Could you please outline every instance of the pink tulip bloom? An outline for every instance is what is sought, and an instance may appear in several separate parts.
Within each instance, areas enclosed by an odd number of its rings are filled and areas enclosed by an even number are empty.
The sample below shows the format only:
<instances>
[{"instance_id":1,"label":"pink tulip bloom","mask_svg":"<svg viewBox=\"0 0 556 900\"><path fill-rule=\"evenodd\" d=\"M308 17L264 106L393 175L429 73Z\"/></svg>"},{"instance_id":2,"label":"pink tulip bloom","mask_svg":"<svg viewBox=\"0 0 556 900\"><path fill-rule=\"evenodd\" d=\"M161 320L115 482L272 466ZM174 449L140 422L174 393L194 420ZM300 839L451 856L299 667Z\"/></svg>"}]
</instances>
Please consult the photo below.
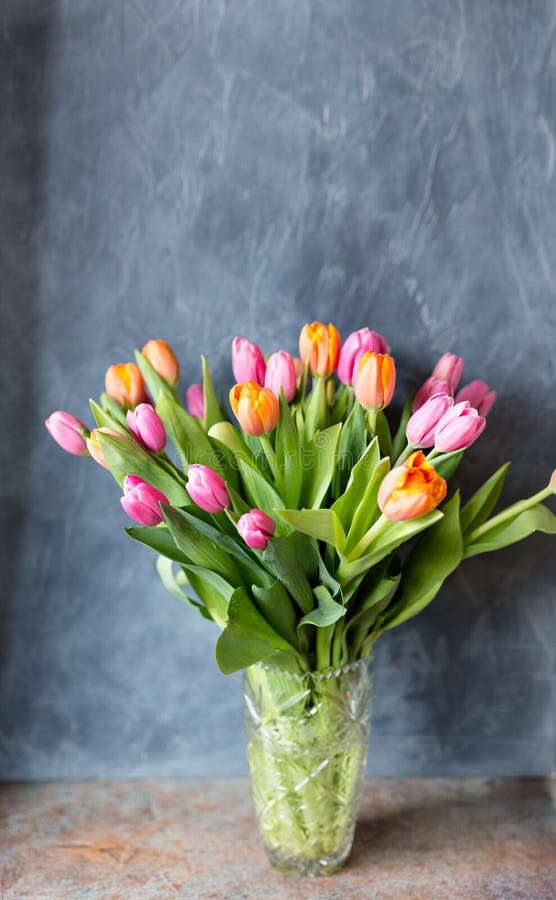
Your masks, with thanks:
<instances>
[{"instance_id":1,"label":"pink tulip bloom","mask_svg":"<svg viewBox=\"0 0 556 900\"><path fill-rule=\"evenodd\" d=\"M244 540L247 545L253 549L262 550L266 548L269 538L273 536L276 526L274 520L261 510L255 508L248 513L241 516L237 524L238 532Z\"/></svg>"},{"instance_id":2,"label":"pink tulip bloom","mask_svg":"<svg viewBox=\"0 0 556 900\"><path fill-rule=\"evenodd\" d=\"M293 357L287 351L279 351L274 353L269 357L266 368L264 386L268 388L279 398L280 387L282 387L286 401L290 402L294 397L296 390L297 381L295 365Z\"/></svg>"},{"instance_id":3,"label":"pink tulip bloom","mask_svg":"<svg viewBox=\"0 0 556 900\"><path fill-rule=\"evenodd\" d=\"M160 503L168 503L167 497L159 490L135 475L127 475L124 480L123 490L124 494L121 498L121 504L125 512L135 521L144 526L153 526L159 524L163 519Z\"/></svg>"},{"instance_id":4,"label":"pink tulip bloom","mask_svg":"<svg viewBox=\"0 0 556 900\"><path fill-rule=\"evenodd\" d=\"M430 398L436 394L446 393L451 397L448 382L438 379L434 376L430 376L423 384L416 394L412 404L412 413L414 413L424 405Z\"/></svg>"},{"instance_id":5,"label":"pink tulip bloom","mask_svg":"<svg viewBox=\"0 0 556 900\"><path fill-rule=\"evenodd\" d=\"M204 389L202 383L195 383L190 385L186 392L186 403L189 413L193 416L200 418L204 418Z\"/></svg>"},{"instance_id":6,"label":"pink tulip bloom","mask_svg":"<svg viewBox=\"0 0 556 900\"><path fill-rule=\"evenodd\" d=\"M460 389L456 396L456 402L467 400L472 407L476 408L480 415L486 416L491 409L496 399L497 395L495 391L490 389L489 385L485 382L479 379L471 382Z\"/></svg>"},{"instance_id":7,"label":"pink tulip bloom","mask_svg":"<svg viewBox=\"0 0 556 900\"><path fill-rule=\"evenodd\" d=\"M414 446L426 448L435 446L435 429L440 419L454 403L453 398L446 393L440 393L432 396L411 416L407 424L406 431L407 440Z\"/></svg>"},{"instance_id":8,"label":"pink tulip bloom","mask_svg":"<svg viewBox=\"0 0 556 900\"><path fill-rule=\"evenodd\" d=\"M203 510L210 513L223 512L230 504L230 498L224 481L221 476L209 467L199 464L191 464L188 469L188 479L186 490L195 503Z\"/></svg>"},{"instance_id":9,"label":"pink tulip bloom","mask_svg":"<svg viewBox=\"0 0 556 900\"><path fill-rule=\"evenodd\" d=\"M72 415L63 411L54 411L45 421L45 425L50 434L59 446L67 452L76 455L88 455L86 440L89 431L83 423Z\"/></svg>"},{"instance_id":10,"label":"pink tulip bloom","mask_svg":"<svg viewBox=\"0 0 556 900\"><path fill-rule=\"evenodd\" d=\"M160 453L164 449L166 442L166 433L162 420L151 405L146 403L141 403L132 410L128 410L126 417L128 428L140 444L152 453Z\"/></svg>"},{"instance_id":11,"label":"pink tulip bloom","mask_svg":"<svg viewBox=\"0 0 556 900\"><path fill-rule=\"evenodd\" d=\"M448 392L453 396L462 376L463 368L463 359L451 353L445 353L438 361L433 370L432 375L439 380L446 381L448 385Z\"/></svg>"},{"instance_id":12,"label":"pink tulip bloom","mask_svg":"<svg viewBox=\"0 0 556 900\"><path fill-rule=\"evenodd\" d=\"M385 338L379 334L366 328L361 328L348 336L341 348L337 371L338 379L347 385L351 385L358 370L360 361L364 353L370 351L382 354L388 353L388 346Z\"/></svg>"},{"instance_id":13,"label":"pink tulip bloom","mask_svg":"<svg viewBox=\"0 0 556 900\"><path fill-rule=\"evenodd\" d=\"M233 339L232 346L232 368L236 382L241 384L253 381L262 386L264 385L266 367L263 355L260 349L257 345L241 337L237 336Z\"/></svg>"},{"instance_id":14,"label":"pink tulip bloom","mask_svg":"<svg viewBox=\"0 0 556 900\"><path fill-rule=\"evenodd\" d=\"M462 401L449 408L439 421L435 430L435 448L443 452L449 452L467 448L477 439L484 429L486 424L486 419L478 414L477 410L470 406L469 401Z\"/></svg>"}]
</instances>

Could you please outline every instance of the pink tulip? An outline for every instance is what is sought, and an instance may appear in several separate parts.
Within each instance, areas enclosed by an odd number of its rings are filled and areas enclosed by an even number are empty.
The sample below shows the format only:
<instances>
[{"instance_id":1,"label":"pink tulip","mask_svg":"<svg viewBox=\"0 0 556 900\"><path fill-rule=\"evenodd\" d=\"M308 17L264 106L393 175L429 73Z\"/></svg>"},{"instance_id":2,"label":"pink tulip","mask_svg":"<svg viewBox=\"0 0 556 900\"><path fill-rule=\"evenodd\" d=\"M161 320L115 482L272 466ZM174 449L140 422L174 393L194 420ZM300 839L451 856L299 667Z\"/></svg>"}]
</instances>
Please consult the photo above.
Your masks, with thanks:
<instances>
[{"instance_id":1,"label":"pink tulip","mask_svg":"<svg viewBox=\"0 0 556 900\"><path fill-rule=\"evenodd\" d=\"M257 345L241 337L237 336L233 339L232 346L232 367L235 379L237 383L245 383L253 381L262 386L264 385L266 367L263 355L260 349Z\"/></svg>"},{"instance_id":2,"label":"pink tulip","mask_svg":"<svg viewBox=\"0 0 556 900\"><path fill-rule=\"evenodd\" d=\"M435 445L435 430L439 421L449 408L453 406L454 401L452 397L444 392L432 396L411 416L407 424L406 431L407 440L414 446L427 448Z\"/></svg>"},{"instance_id":3,"label":"pink tulip","mask_svg":"<svg viewBox=\"0 0 556 900\"><path fill-rule=\"evenodd\" d=\"M262 550L266 548L269 538L273 536L276 526L274 520L261 510L256 508L240 517L237 524L238 532L244 540L247 545L253 549Z\"/></svg>"},{"instance_id":4,"label":"pink tulip","mask_svg":"<svg viewBox=\"0 0 556 900\"><path fill-rule=\"evenodd\" d=\"M486 416L491 409L496 399L497 395L495 391L490 389L489 385L485 382L481 380L474 380L460 389L456 396L456 402L467 400L472 407L476 408L480 415Z\"/></svg>"},{"instance_id":5,"label":"pink tulip","mask_svg":"<svg viewBox=\"0 0 556 900\"><path fill-rule=\"evenodd\" d=\"M162 420L151 405L146 403L141 403L132 410L128 410L126 417L128 428L141 445L153 453L160 453L164 449L166 442L166 433Z\"/></svg>"},{"instance_id":6,"label":"pink tulip","mask_svg":"<svg viewBox=\"0 0 556 900\"><path fill-rule=\"evenodd\" d=\"M135 475L127 475L124 480L123 490L124 494L121 498L121 504L125 512L134 520L143 526L153 526L159 524L163 519L160 503L168 503L167 497L159 490Z\"/></svg>"},{"instance_id":7,"label":"pink tulip","mask_svg":"<svg viewBox=\"0 0 556 900\"><path fill-rule=\"evenodd\" d=\"M200 418L204 418L204 389L202 383L195 383L190 385L186 392L186 403L189 413L193 416Z\"/></svg>"},{"instance_id":8,"label":"pink tulip","mask_svg":"<svg viewBox=\"0 0 556 900\"><path fill-rule=\"evenodd\" d=\"M72 415L63 411L54 411L45 421L45 425L51 436L58 444L63 449L67 452L76 455L88 455L86 441L89 431L83 423Z\"/></svg>"},{"instance_id":9,"label":"pink tulip","mask_svg":"<svg viewBox=\"0 0 556 900\"><path fill-rule=\"evenodd\" d=\"M423 384L416 394L412 404L412 412L414 413L424 405L430 398L436 394L446 393L451 397L448 382L438 379L434 376L430 376Z\"/></svg>"},{"instance_id":10,"label":"pink tulip","mask_svg":"<svg viewBox=\"0 0 556 900\"><path fill-rule=\"evenodd\" d=\"M223 512L230 504L230 498L224 481L221 476L209 467L199 464L191 464L188 469L188 480L186 489L193 501L203 510L210 513Z\"/></svg>"},{"instance_id":11,"label":"pink tulip","mask_svg":"<svg viewBox=\"0 0 556 900\"><path fill-rule=\"evenodd\" d=\"M484 429L486 424L486 419L478 414L477 410L470 406L469 401L462 401L449 408L439 421L435 430L435 448L443 452L449 452L467 448L477 439Z\"/></svg>"},{"instance_id":12,"label":"pink tulip","mask_svg":"<svg viewBox=\"0 0 556 900\"><path fill-rule=\"evenodd\" d=\"M439 380L447 382L448 386L448 392L453 396L462 375L463 367L463 359L451 353L445 353L438 361L433 370L432 375Z\"/></svg>"},{"instance_id":13,"label":"pink tulip","mask_svg":"<svg viewBox=\"0 0 556 900\"><path fill-rule=\"evenodd\" d=\"M293 357L287 351L280 351L272 354L268 360L265 375L264 386L268 388L279 398L280 387L282 387L286 401L290 402L295 395L297 382L295 365Z\"/></svg>"},{"instance_id":14,"label":"pink tulip","mask_svg":"<svg viewBox=\"0 0 556 900\"><path fill-rule=\"evenodd\" d=\"M361 328L348 336L341 348L337 371L338 379L347 385L351 385L358 370L359 363L364 353L370 351L382 354L388 353L388 346L385 338L379 334L366 328Z\"/></svg>"}]
</instances>

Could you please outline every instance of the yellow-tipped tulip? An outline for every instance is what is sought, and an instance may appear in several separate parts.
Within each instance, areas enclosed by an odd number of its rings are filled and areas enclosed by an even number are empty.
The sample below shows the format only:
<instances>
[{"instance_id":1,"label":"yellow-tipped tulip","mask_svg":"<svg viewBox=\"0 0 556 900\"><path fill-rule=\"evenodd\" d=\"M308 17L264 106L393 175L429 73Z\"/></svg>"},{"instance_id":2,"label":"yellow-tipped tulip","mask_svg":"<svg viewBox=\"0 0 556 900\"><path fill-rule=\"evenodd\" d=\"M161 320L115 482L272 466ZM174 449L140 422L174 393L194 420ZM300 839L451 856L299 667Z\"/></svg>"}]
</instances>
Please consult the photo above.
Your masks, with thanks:
<instances>
[{"instance_id":1,"label":"yellow-tipped tulip","mask_svg":"<svg viewBox=\"0 0 556 900\"><path fill-rule=\"evenodd\" d=\"M302 361L308 363L310 374L320 376L327 376L333 372L337 366L340 352L341 340L340 333L333 324L326 325L320 322L315 322L304 325L299 338L299 350Z\"/></svg>"},{"instance_id":2,"label":"yellow-tipped tulip","mask_svg":"<svg viewBox=\"0 0 556 900\"><path fill-rule=\"evenodd\" d=\"M171 387L175 387L178 383L180 374L179 363L175 354L171 347L164 340L158 339L152 339L146 343L142 350L142 354L147 360L160 377L164 379Z\"/></svg>"},{"instance_id":3,"label":"yellow-tipped tulip","mask_svg":"<svg viewBox=\"0 0 556 900\"><path fill-rule=\"evenodd\" d=\"M111 365L105 373L105 387L106 393L122 406L133 408L140 403L148 400L143 379L139 369L133 362Z\"/></svg>"},{"instance_id":4,"label":"yellow-tipped tulip","mask_svg":"<svg viewBox=\"0 0 556 900\"><path fill-rule=\"evenodd\" d=\"M384 408L390 404L395 389L396 373L394 361L390 355L370 351L363 354L360 361L354 384L355 394L358 400L365 408L376 411Z\"/></svg>"},{"instance_id":5,"label":"yellow-tipped tulip","mask_svg":"<svg viewBox=\"0 0 556 900\"><path fill-rule=\"evenodd\" d=\"M231 407L241 426L248 434L257 435L271 432L275 427L279 418L279 401L269 388L262 387L255 382L250 381L245 384L236 384L231 390L229 396Z\"/></svg>"}]
</instances>

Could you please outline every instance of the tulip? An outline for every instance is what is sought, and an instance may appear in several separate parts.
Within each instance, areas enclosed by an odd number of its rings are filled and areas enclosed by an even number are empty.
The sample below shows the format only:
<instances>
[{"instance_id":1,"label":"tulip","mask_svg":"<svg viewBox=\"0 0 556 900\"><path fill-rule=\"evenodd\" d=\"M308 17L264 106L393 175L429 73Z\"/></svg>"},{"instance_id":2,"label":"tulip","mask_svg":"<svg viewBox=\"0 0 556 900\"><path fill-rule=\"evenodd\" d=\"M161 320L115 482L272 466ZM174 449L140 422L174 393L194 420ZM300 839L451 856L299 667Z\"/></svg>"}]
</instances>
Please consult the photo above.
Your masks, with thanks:
<instances>
[{"instance_id":1,"label":"tulip","mask_svg":"<svg viewBox=\"0 0 556 900\"><path fill-rule=\"evenodd\" d=\"M279 417L279 404L275 395L269 388L263 387L250 380L247 384L237 384L231 390L229 396L231 407L241 426L248 434L257 435L271 432L277 424Z\"/></svg>"},{"instance_id":2,"label":"tulip","mask_svg":"<svg viewBox=\"0 0 556 900\"><path fill-rule=\"evenodd\" d=\"M432 375L427 379L416 393L412 405L412 413L416 412L429 399L436 394L445 393L451 396L449 388L448 382L439 379Z\"/></svg>"},{"instance_id":3,"label":"tulip","mask_svg":"<svg viewBox=\"0 0 556 900\"><path fill-rule=\"evenodd\" d=\"M388 351L388 346L385 338L379 334L366 328L361 328L348 336L341 348L337 370L337 374L340 381L347 385L352 385L353 377L358 371L359 363L364 353L371 351L385 355Z\"/></svg>"},{"instance_id":4,"label":"tulip","mask_svg":"<svg viewBox=\"0 0 556 900\"><path fill-rule=\"evenodd\" d=\"M550 490L551 488L552 493L556 493L556 468L555 468L552 473L551 478L549 484Z\"/></svg>"},{"instance_id":5,"label":"tulip","mask_svg":"<svg viewBox=\"0 0 556 900\"><path fill-rule=\"evenodd\" d=\"M453 396L456 388L460 381L463 369L463 359L451 353L445 353L438 361L433 370L432 375L439 380L447 382L448 386L448 392Z\"/></svg>"},{"instance_id":6,"label":"tulip","mask_svg":"<svg viewBox=\"0 0 556 900\"><path fill-rule=\"evenodd\" d=\"M370 351L364 353L360 360L354 383L355 395L358 400L365 408L377 411L387 406L391 400L395 389L396 372L393 358L388 354L383 354Z\"/></svg>"},{"instance_id":7,"label":"tulip","mask_svg":"<svg viewBox=\"0 0 556 900\"><path fill-rule=\"evenodd\" d=\"M153 453L160 453L164 449L166 442L166 433L162 420L151 405L147 403L141 403L133 410L128 410L126 417L128 428L141 445Z\"/></svg>"},{"instance_id":8,"label":"tulip","mask_svg":"<svg viewBox=\"0 0 556 900\"><path fill-rule=\"evenodd\" d=\"M435 442L435 429L440 419L453 404L454 400L451 396L445 393L432 395L410 418L406 427L407 440L415 447L433 447Z\"/></svg>"},{"instance_id":9,"label":"tulip","mask_svg":"<svg viewBox=\"0 0 556 900\"><path fill-rule=\"evenodd\" d=\"M290 402L296 393L297 381L295 365L293 357L285 351L280 351L271 355L267 363L264 385L272 391L279 398L280 387L282 387L286 401Z\"/></svg>"},{"instance_id":10,"label":"tulip","mask_svg":"<svg viewBox=\"0 0 556 900\"><path fill-rule=\"evenodd\" d=\"M165 380L171 387L175 387L178 383L180 374L179 363L175 354L171 347L164 340L158 339L152 339L147 342L142 350L142 354L159 376Z\"/></svg>"},{"instance_id":11,"label":"tulip","mask_svg":"<svg viewBox=\"0 0 556 900\"><path fill-rule=\"evenodd\" d=\"M294 357L293 359L296 376L297 380L301 378L304 372L305 364L303 360L299 357Z\"/></svg>"},{"instance_id":12,"label":"tulip","mask_svg":"<svg viewBox=\"0 0 556 900\"><path fill-rule=\"evenodd\" d=\"M58 444L63 449L67 452L76 455L88 455L86 437L90 432L83 423L72 415L63 411L54 411L45 421L45 425L51 436Z\"/></svg>"},{"instance_id":13,"label":"tulip","mask_svg":"<svg viewBox=\"0 0 556 900\"><path fill-rule=\"evenodd\" d=\"M274 520L266 514L261 509L253 509L240 517L237 523L238 532L250 548L258 550L262 550L266 548L269 538L273 536L276 526Z\"/></svg>"},{"instance_id":14,"label":"tulip","mask_svg":"<svg viewBox=\"0 0 556 900\"><path fill-rule=\"evenodd\" d=\"M207 466L199 464L191 464L188 469L188 479L186 490L195 503L206 512L214 513L224 511L230 504L230 498L224 481L221 476Z\"/></svg>"},{"instance_id":15,"label":"tulip","mask_svg":"<svg viewBox=\"0 0 556 900\"><path fill-rule=\"evenodd\" d=\"M204 388L202 383L195 383L190 385L185 394L186 399L186 403L189 413L193 416L200 418L204 418Z\"/></svg>"},{"instance_id":16,"label":"tulip","mask_svg":"<svg viewBox=\"0 0 556 900\"><path fill-rule=\"evenodd\" d=\"M326 376L332 373L338 364L341 342L340 334L333 324L326 325L317 321L304 325L299 338L299 348L300 356L304 363L308 362L310 374L320 376Z\"/></svg>"},{"instance_id":17,"label":"tulip","mask_svg":"<svg viewBox=\"0 0 556 900\"><path fill-rule=\"evenodd\" d=\"M235 379L237 383L245 383L253 381L260 385L264 384L266 367L263 355L259 347L255 344L246 339L237 336L233 339L232 346L232 367Z\"/></svg>"},{"instance_id":18,"label":"tulip","mask_svg":"<svg viewBox=\"0 0 556 900\"><path fill-rule=\"evenodd\" d=\"M414 451L402 465L394 468L383 478L378 494L378 504L384 516L394 521L400 521L416 518L436 508L446 496L447 486L446 482L436 471L433 465L426 462L425 455L420 451Z\"/></svg>"},{"instance_id":19,"label":"tulip","mask_svg":"<svg viewBox=\"0 0 556 900\"><path fill-rule=\"evenodd\" d=\"M91 456L98 464L107 469L110 469L105 459L102 449L98 440L98 433L113 435L119 437L124 437L121 433L113 429L106 427L100 427L92 430L86 440L87 448Z\"/></svg>"},{"instance_id":20,"label":"tulip","mask_svg":"<svg viewBox=\"0 0 556 900\"><path fill-rule=\"evenodd\" d=\"M464 401L468 401L471 407L474 407L480 415L486 416L491 409L496 399L497 395L495 391L490 389L489 385L485 382L481 380L474 380L459 390L456 396L456 402Z\"/></svg>"},{"instance_id":21,"label":"tulip","mask_svg":"<svg viewBox=\"0 0 556 900\"><path fill-rule=\"evenodd\" d=\"M123 508L128 515L140 524L146 526L154 526L163 521L163 515L160 506L161 502L168 504L168 499L162 492L135 475L127 475L124 480L123 489L124 493L120 501Z\"/></svg>"},{"instance_id":22,"label":"tulip","mask_svg":"<svg viewBox=\"0 0 556 900\"><path fill-rule=\"evenodd\" d=\"M135 364L130 362L110 366L105 375L105 385L106 393L121 405L132 408L148 399L140 370Z\"/></svg>"},{"instance_id":23,"label":"tulip","mask_svg":"<svg viewBox=\"0 0 556 900\"><path fill-rule=\"evenodd\" d=\"M478 414L477 410L470 406L469 401L462 401L449 408L439 421L435 430L435 448L443 453L467 448L477 439L484 429L486 424L486 419Z\"/></svg>"}]
</instances>

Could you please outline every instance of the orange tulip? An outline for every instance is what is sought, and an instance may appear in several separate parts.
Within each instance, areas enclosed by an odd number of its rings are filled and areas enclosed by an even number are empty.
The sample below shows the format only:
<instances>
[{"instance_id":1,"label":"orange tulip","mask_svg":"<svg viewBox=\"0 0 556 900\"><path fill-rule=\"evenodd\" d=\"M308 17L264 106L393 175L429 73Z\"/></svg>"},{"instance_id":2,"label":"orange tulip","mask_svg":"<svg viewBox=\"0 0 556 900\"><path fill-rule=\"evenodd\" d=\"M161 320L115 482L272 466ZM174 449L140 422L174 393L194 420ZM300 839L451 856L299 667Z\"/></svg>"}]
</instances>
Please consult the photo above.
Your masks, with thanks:
<instances>
[{"instance_id":1,"label":"orange tulip","mask_svg":"<svg viewBox=\"0 0 556 900\"><path fill-rule=\"evenodd\" d=\"M446 496L447 486L446 482L427 461L422 451L416 451L410 455L403 465L395 467L386 475L381 484L378 495L378 504L384 516L395 521L406 520L416 518L436 508Z\"/></svg>"},{"instance_id":2,"label":"orange tulip","mask_svg":"<svg viewBox=\"0 0 556 900\"><path fill-rule=\"evenodd\" d=\"M110 469L105 459L98 437L98 433L114 435L120 437L125 437L121 433L113 429L106 427L94 429L89 433L91 434L86 439L87 448L91 456L98 464L107 469Z\"/></svg>"},{"instance_id":3,"label":"orange tulip","mask_svg":"<svg viewBox=\"0 0 556 900\"><path fill-rule=\"evenodd\" d=\"M143 379L139 368L133 363L129 362L110 366L105 375L105 387L106 393L121 405L132 408L148 400L146 393Z\"/></svg>"},{"instance_id":4,"label":"orange tulip","mask_svg":"<svg viewBox=\"0 0 556 900\"><path fill-rule=\"evenodd\" d=\"M147 360L160 377L164 379L170 386L175 387L179 380L180 373L178 360L173 350L164 340L156 339L152 339L146 343L142 350L142 354Z\"/></svg>"},{"instance_id":5,"label":"orange tulip","mask_svg":"<svg viewBox=\"0 0 556 900\"><path fill-rule=\"evenodd\" d=\"M396 373L394 361L390 355L370 351L363 354L360 361L354 384L355 395L361 404L368 409L379 410L389 405L395 389Z\"/></svg>"},{"instance_id":6,"label":"orange tulip","mask_svg":"<svg viewBox=\"0 0 556 900\"><path fill-rule=\"evenodd\" d=\"M244 384L236 384L231 390L229 396L231 407L241 426L248 434L257 435L271 432L277 424L279 417L279 401L269 388L262 387L252 380Z\"/></svg>"},{"instance_id":7,"label":"orange tulip","mask_svg":"<svg viewBox=\"0 0 556 900\"><path fill-rule=\"evenodd\" d=\"M340 333L333 324L326 325L319 322L313 322L304 326L299 336L299 348L300 356L304 363L308 362L310 374L324 376L331 374L337 366L340 352L341 340Z\"/></svg>"}]
</instances>

